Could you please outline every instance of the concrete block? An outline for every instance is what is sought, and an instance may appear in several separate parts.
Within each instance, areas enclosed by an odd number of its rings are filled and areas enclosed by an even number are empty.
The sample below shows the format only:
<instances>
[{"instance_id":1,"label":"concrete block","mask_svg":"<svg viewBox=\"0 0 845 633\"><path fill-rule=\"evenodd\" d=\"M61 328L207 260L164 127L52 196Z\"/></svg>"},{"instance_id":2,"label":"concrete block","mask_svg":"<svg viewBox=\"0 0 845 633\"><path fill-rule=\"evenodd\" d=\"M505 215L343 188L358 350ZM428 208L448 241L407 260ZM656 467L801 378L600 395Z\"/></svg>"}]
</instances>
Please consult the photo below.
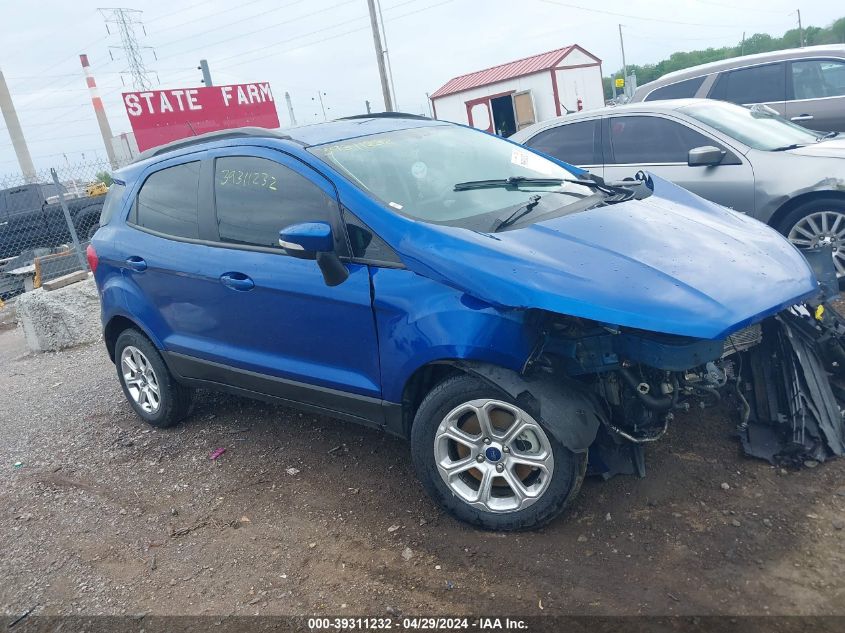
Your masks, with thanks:
<instances>
[{"instance_id":1,"label":"concrete block","mask_svg":"<svg viewBox=\"0 0 845 633\"><path fill-rule=\"evenodd\" d=\"M30 351L54 351L98 340L101 336L100 310L98 293L93 278L82 282L73 284L48 292L41 288L20 295L17 299L17 313L18 325L22 328L27 346Z\"/></svg>"}]
</instances>

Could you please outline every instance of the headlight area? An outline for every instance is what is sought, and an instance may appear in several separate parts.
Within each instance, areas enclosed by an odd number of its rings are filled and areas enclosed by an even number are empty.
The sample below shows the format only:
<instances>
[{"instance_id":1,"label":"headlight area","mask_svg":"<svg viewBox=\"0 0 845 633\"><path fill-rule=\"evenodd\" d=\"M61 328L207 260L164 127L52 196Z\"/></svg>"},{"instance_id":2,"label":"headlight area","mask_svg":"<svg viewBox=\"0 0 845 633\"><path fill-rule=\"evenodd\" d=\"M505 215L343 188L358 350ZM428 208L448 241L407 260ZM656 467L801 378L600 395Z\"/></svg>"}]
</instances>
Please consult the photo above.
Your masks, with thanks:
<instances>
[{"instance_id":1,"label":"headlight area","mask_svg":"<svg viewBox=\"0 0 845 633\"><path fill-rule=\"evenodd\" d=\"M588 386L605 413L603 424L590 451L590 473L609 477L615 474L645 474L644 446L663 437L677 413L724 403L736 417L737 431L746 453L781 465L799 465L808 460L821 461L845 453L845 426L841 412L845 401L845 389L838 387L837 376L845 371L845 322L834 310L822 304L801 304L738 331L723 340L707 340L632 329L546 313L543 342L529 361L529 370L549 372L573 378Z\"/></svg>"}]
</instances>

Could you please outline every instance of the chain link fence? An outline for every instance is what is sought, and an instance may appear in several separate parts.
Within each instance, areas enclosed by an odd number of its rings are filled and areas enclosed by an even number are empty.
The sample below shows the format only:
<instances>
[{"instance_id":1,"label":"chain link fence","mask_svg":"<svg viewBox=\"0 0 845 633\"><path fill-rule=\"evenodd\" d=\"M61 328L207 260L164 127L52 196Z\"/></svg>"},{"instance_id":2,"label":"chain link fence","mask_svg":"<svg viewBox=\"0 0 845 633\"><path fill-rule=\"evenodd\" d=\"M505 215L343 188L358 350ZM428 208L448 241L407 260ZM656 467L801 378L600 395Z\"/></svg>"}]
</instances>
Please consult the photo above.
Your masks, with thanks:
<instances>
[{"instance_id":1,"label":"chain link fence","mask_svg":"<svg viewBox=\"0 0 845 633\"><path fill-rule=\"evenodd\" d=\"M96 161L45 170L27 178L20 174L0 175L0 301L5 301L29 290L39 287L45 282L79 270L88 270L84 252L88 242L98 227L101 208L111 180L111 168L106 161Z\"/></svg>"}]
</instances>

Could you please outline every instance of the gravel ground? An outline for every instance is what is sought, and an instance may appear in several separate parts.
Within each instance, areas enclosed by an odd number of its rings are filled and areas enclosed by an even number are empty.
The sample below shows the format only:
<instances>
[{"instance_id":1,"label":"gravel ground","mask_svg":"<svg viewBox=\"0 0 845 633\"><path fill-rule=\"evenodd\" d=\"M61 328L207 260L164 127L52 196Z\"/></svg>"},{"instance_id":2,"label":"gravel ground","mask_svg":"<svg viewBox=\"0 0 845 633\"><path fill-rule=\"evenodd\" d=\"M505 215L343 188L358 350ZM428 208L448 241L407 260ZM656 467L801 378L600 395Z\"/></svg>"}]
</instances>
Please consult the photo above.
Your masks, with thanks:
<instances>
[{"instance_id":1,"label":"gravel ground","mask_svg":"<svg viewBox=\"0 0 845 633\"><path fill-rule=\"evenodd\" d=\"M539 532L506 535L476 531L445 516L426 498L413 475L406 443L372 430L221 394L199 393L192 417L175 429L159 431L142 425L127 406L101 343L58 353L27 355L19 331L0 328L0 613L69 614L305 614L377 615L392 614L845 614L845 459L789 473L742 457L731 434L732 412L727 409L681 415L666 439L648 453L648 477L587 481L570 513ZM216 461L208 457L217 448L227 449Z\"/></svg>"}]
</instances>

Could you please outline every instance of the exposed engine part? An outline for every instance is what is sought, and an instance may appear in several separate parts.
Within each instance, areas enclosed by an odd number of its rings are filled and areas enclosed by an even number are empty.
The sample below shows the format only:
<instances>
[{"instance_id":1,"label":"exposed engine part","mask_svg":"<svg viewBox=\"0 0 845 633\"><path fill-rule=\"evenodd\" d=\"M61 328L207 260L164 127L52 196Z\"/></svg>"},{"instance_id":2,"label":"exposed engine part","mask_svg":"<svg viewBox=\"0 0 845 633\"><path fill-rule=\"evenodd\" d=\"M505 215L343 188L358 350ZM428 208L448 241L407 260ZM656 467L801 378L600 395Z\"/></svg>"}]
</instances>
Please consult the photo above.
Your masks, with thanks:
<instances>
[{"instance_id":1,"label":"exposed engine part","mask_svg":"<svg viewBox=\"0 0 845 633\"><path fill-rule=\"evenodd\" d=\"M741 438L746 453L778 464L789 463L799 464L808 459L823 461L832 455L845 455L845 425L824 360L826 346L840 345L835 322L840 320L831 316L828 322L806 309L786 311L765 322L763 344L745 353L746 363L740 368L737 392L743 402L740 424Z\"/></svg>"},{"instance_id":2,"label":"exposed engine part","mask_svg":"<svg viewBox=\"0 0 845 633\"><path fill-rule=\"evenodd\" d=\"M723 359L733 354L741 352L751 348L757 345L762 341L763 331L760 324L753 324L729 336L724 342L722 357Z\"/></svg>"},{"instance_id":3,"label":"exposed engine part","mask_svg":"<svg viewBox=\"0 0 845 633\"><path fill-rule=\"evenodd\" d=\"M677 389L670 394L659 397L650 395L650 387L644 392L640 390L640 385L644 384L649 385L638 380L630 370L626 368L619 368L618 373L623 379L634 391L642 402L647 408L657 412L662 412L669 411L677 402Z\"/></svg>"},{"instance_id":4,"label":"exposed engine part","mask_svg":"<svg viewBox=\"0 0 845 633\"><path fill-rule=\"evenodd\" d=\"M635 436L616 426L612 422L606 421L606 426L615 433L625 439L636 444L641 444L654 442L662 438L668 430L669 423L673 416L670 412L663 416L663 426L659 431L652 435L647 435Z\"/></svg>"}]
</instances>

